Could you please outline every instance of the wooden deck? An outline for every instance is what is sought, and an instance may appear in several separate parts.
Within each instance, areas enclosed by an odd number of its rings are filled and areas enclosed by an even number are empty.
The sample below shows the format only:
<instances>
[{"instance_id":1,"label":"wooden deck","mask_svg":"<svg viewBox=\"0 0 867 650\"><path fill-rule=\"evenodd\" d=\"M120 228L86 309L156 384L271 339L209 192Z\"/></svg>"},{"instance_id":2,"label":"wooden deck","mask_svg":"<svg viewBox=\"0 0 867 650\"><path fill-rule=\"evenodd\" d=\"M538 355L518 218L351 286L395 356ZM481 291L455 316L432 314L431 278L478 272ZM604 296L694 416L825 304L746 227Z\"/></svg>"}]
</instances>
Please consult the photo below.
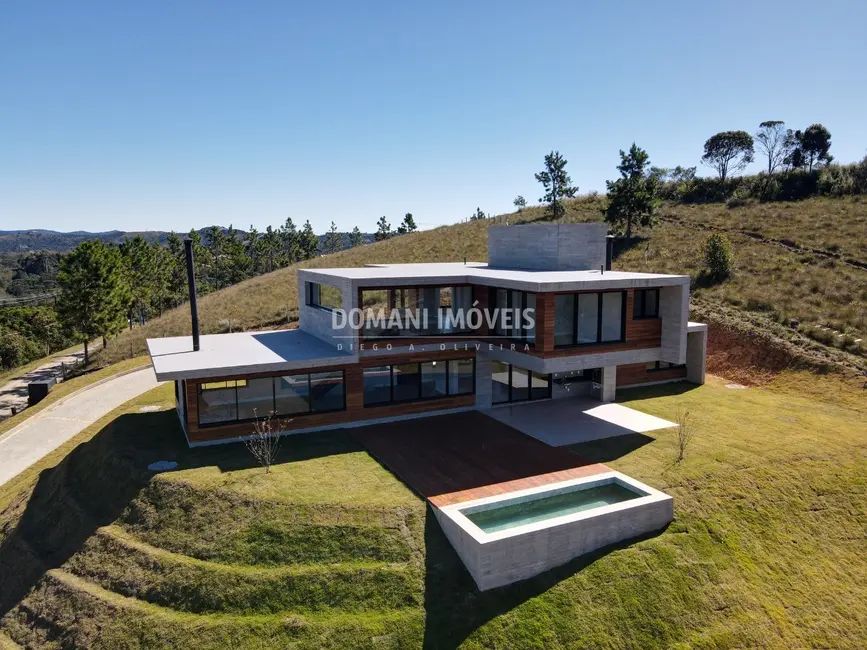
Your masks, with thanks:
<instances>
[{"instance_id":1,"label":"wooden deck","mask_svg":"<svg viewBox=\"0 0 867 650\"><path fill-rule=\"evenodd\" d=\"M409 420L355 429L352 435L377 459L410 487L438 507L527 488L609 471L606 466L585 460L567 449L551 447L481 413L469 412Z\"/></svg>"}]
</instances>

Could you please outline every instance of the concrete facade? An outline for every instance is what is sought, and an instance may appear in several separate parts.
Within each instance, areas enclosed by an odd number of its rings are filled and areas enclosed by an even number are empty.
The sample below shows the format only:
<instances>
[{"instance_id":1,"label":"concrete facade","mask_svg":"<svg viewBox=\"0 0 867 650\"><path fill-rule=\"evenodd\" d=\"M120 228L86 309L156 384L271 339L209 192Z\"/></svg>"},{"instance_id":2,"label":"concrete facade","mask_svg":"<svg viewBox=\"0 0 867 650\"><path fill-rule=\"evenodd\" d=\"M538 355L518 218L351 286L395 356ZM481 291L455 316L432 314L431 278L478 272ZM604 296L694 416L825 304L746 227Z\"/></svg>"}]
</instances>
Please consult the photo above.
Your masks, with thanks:
<instances>
[{"instance_id":1,"label":"concrete facade","mask_svg":"<svg viewBox=\"0 0 867 650\"><path fill-rule=\"evenodd\" d=\"M662 324L661 346L662 345L660 360L676 364L682 364L686 362L686 342L689 308L689 284L678 286L661 287L659 294L659 313Z\"/></svg>"},{"instance_id":2,"label":"concrete facade","mask_svg":"<svg viewBox=\"0 0 867 650\"><path fill-rule=\"evenodd\" d=\"M673 520L673 498L618 472L608 472L587 477L440 508L433 508L437 520L480 590L484 591L530 578L592 551L662 529ZM472 509L510 502L531 500L552 493L596 486L616 482L644 495L631 500L489 534L476 527L463 513Z\"/></svg>"},{"instance_id":3,"label":"concrete facade","mask_svg":"<svg viewBox=\"0 0 867 650\"><path fill-rule=\"evenodd\" d=\"M601 223L587 224L533 224L514 226L491 226L488 230L488 261L490 266L496 268L558 271L597 270L605 266L606 258L606 246L607 226Z\"/></svg>"},{"instance_id":4,"label":"concrete facade","mask_svg":"<svg viewBox=\"0 0 867 650\"><path fill-rule=\"evenodd\" d=\"M687 372L687 380L691 383L699 385L705 384L707 345L707 325L702 323L689 323L687 338L686 362Z\"/></svg>"}]
</instances>

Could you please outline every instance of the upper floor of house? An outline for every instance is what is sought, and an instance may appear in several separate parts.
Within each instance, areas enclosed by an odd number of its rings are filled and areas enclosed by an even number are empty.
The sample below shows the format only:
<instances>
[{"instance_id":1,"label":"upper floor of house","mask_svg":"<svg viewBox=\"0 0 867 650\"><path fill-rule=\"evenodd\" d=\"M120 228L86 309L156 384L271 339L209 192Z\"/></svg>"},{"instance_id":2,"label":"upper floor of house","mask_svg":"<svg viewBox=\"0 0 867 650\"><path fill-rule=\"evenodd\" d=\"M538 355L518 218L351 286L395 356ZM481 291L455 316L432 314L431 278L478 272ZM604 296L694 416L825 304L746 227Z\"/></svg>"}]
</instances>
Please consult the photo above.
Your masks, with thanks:
<instances>
[{"instance_id":1,"label":"upper floor of house","mask_svg":"<svg viewBox=\"0 0 867 650\"><path fill-rule=\"evenodd\" d=\"M489 262L405 264L383 264L354 268L307 269L299 271L299 328L344 350L372 350L383 345L400 346L471 340L507 347L531 356L548 358L639 349L663 349L674 363L684 355L689 299L689 276L611 271L605 224L544 224L491 227L488 231Z\"/></svg>"}]
</instances>

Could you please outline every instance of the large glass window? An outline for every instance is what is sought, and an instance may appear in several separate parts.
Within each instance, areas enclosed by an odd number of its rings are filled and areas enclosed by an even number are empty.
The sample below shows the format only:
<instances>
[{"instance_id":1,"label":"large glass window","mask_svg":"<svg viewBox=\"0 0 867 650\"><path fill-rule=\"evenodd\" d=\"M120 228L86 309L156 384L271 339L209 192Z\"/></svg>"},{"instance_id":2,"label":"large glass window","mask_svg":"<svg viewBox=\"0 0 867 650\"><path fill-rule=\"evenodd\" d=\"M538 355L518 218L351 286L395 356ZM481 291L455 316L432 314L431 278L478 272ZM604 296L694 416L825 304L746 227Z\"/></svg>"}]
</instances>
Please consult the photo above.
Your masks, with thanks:
<instances>
[{"instance_id":1,"label":"large glass window","mask_svg":"<svg viewBox=\"0 0 867 650\"><path fill-rule=\"evenodd\" d=\"M448 360L448 391L450 395L471 394L475 392L474 359Z\"/></svg>"},{"instance_id":2,"label":"large glass window","mask_svg":"<svg viewBox=\"0 0 867 650\"><path fill-rule=\"evenodd\" d=\"M575 294L559 294L555 296L555 316L554 339L555 346L563 346L574 344L575 323Z\"/></svg>"},{"instance_id":3,"label":"large glass window","mask_svg":"<svg viewBox=\"0 0 867 650\"><path fill-rule=\"evenodd\" d=\"M620 291L595 293L562 294L555 297L555 347L623 341L625 329L623 317L626 292ZM573 312L568 311L571 305Z\"/></svg>"},{"instance_id":4,"label":"large glass window","mask_svg":"<svg viewBox=\"0 0 867 650\"><path fill-rule=\"evenodd\" d=\"M392 380L393 392L392 397L393 401L404 401L418 399L420 396L420 371L419 364L400 364L392 366Z\"/></svg>"},{"instance_id":5,"label":"large glass window","mask_svg":"<svg viewBox=\"0 0 867 650\"><path fill-rule=\"evenodd\" d=\"M237 385L237 398L238 420L268 417L274 410L274 394L273 381L271 377L246 380L245 385Z\"/></svg>"},{"instance_id":6,"label":"large glass window","mask_svg":"<svg viewBox=\"0 0 867 650\"><path fill-rule=\"evenodd\" d=\"M365 405L386 403L391 401L391 366L376 366L363 369L364 390L364 401Z\"/></svg>"},{"instance_id":7,"label":"large glass window","mask_svg":"<svg viewBox=\"0 0 867 650\"><path fill-rule=\"evenodd\" d=\"M306 304L308 305L330 310L342 308L342 292L339 288L312 282L306 282Z\"/></svg>"},{"instance_id":8,"label":"large glass window","mask_svg":"<svg viewBox=\"0 0 867 650\"><path fill-rule=\"evenodd\" d=\"M634 320L653 318L658 318L659 314L659 289L644 289L642 290L636 290L634 295L633 316Z\"/></svg>"},{"instance_id":9,"label":"large glass window","mask_svg":"<svg viewBox=\"0 0 867 650\"><path fill-rule=\"evenodd\" d=\"M531 399L542 399L550 396L550 383L551 375L532 372L531 377Z\"/></svg>"},{"instance_id":10,"label":"large glass window","mask_svg":"<svg viewBox=\"0 0 867 650\"><path fill-rule=\"evenodd\" d=\"M530 395L529 384L529 371L513 365L511 371L511 386L512 390L511 397L511 401L520 401L529 399Z\"/></svg>"},{"instance_id":11,"label":"large glass window","mask_svg":"<svg viewBox=\"0 0 867 650\"><path fill-rule=\"evenodd\" d=\"M578 294L578 301L577 343L595 343L598 339L598 320L599 298L597 293L591 294Z\"/></svg>"},{"instance_id":12,"label":"large glass window","mask_svg":"<svg viewBox=\"0 0 867 650\"><path fill-rule=\"evenodd\" d=\"M287 375L274 378L275 390L275 409L278 415L292 415L306 413L310 411L309 392L309 379L307 374Z\"/></svg>"},{"instance_id":13,"label":"large glass window","mask_svg":"<svg viewBox=\"0 0 867 650\"><path fill-rule=\"evenodd\" d=\"M492 361L492 404L508 402L510 394L510 365L499 361Z\"/></svg>"},{"instance_id":14,"label":"large glass window","mask_svg":"<svg viewBox=\"0 0 867 650\"><path fill-rule=\"evenodd\" d=\"M199 385L199 394L198 415L200 424L209 424L237 420L237 412L236 385L234 381L227 382L212 382Z\"/></svg>"},{"instance_id":15,"label":"large glass window","mask_svg":"<svg viewBox=\"0 0 867 650\"><path fill-rule=\"evenodd\" d=\"M536 298L535 294L514 290L494 289L491 293L491 303L496 311L497 317L493 333L498 336L531 342L535 342L535 326L529 329L523 316L525 310L532 309L532 314L535 320Z\"/></svg>"},{"instance_id":16,"label":"large glass window","mask_svg":"<svg viewBox=\"0 0 867 650\"><path fill-rule=\"evenodd\" d=\"M623 294L619 292L609 292L600 294L602 298L601 303L602 307L601 320L601 341L605 342L620 341L622 338L623 326L622 320L623 314Z\"/></svg>"},{"instance_id":17,"label":"large glass window","mask_svg":"<svg viewBox=\"0 0 867 650\"><path fill-rule=\"evenodd\" d=\"M495 404L549 398L551 394L551 376L530 371L526 369L494 360L492 364L492 403Z\"/></svg>"},{"instance_id":18,"label":"large glass window","mask_svg":"<svg viewBox=\"0 0 867 650\"><path fill-rule=\"evenodd\" d=\"M221 382L207 382L199 385L199 425L221 424L265 418L273 414L280 416L294 416L317 412L345 409L344 390L344 374L342 370L308 374L300 374Z\"/></svg>"},{"instance_id":19,"label":"large glass window","mask_svg":"<svg viewBox=\"0 0 867 650\"><path fill-rule=\"evenodd\" d=\"M453 395L473 394L475 391L474 358L431 361L419 363L364 368L364 406L373 406L422 399L435 399Z\"/></svg>"},{"instance_id":20,"label":"large glass window","mask_svg":"<svg viewBox=\"0 0 867 650\"><path fill-rule=\"evenodd\" d=\"M448 363L441 361L430 361L421 364L421 396L425 398L437 397L441 397L448 394L447 387L448 376L446 371Z\"/></svg>"},{"instance_id":21,"label":"large glass window","mask_svg":"<svg viewBox=\"0 0 867 650\"><path fill-rule=\"evenodd\" d=\"M310 396L311 410L316 412L340 410L345 408L343 371L330 372L314 373L310 374Z\"/></svg>"}]
</instances>

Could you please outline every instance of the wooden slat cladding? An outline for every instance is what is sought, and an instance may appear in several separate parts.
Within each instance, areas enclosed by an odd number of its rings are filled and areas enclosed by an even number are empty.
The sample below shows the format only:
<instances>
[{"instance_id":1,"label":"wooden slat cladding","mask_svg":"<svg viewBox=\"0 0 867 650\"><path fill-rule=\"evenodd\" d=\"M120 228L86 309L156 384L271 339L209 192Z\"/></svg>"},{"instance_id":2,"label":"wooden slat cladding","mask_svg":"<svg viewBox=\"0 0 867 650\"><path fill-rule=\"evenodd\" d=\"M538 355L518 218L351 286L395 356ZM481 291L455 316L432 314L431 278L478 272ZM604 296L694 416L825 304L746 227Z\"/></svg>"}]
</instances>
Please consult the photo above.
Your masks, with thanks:
<instances>
[{"instance_id":1,"label":"wooden slat cladding","mask_svg":"<svg viewBox=\"0 0 867 650\"><path fill-rule=\"evenodd\" d=\"M686 378L686 368L669 368L658 370L648 370L645 363L638 364L629 364L617 366L616 383L617 387L624 387L639 384L672 380Z\"/></svg>"},{"instance_id":2,"label":"wooden slat cladding","mask_svg":"<svg viewBox=\"0 0 867 650\"><path fill-rule=\"evenodd\" d=\"M446 350L442 351L404 353L363 359L361 363L357 364L299 369L280 373L253 373L200 380L187 380L187 431L190 442L201 442L222 440L246 436L253 433L253 425L250 421L216 426L198 427L198 384L219 381L249 379L287 375L337 371L344 371L345 410L320 413L311 413L280 418L284 430L289 431L342 424L351 422L418 414L426 412L474 406L476 398L474 394L392 404L365 408L363 400L363 367L423 362L433 360L459 359L474 358L475 350L465 351Z\"/></svg>"}]
</instances>

